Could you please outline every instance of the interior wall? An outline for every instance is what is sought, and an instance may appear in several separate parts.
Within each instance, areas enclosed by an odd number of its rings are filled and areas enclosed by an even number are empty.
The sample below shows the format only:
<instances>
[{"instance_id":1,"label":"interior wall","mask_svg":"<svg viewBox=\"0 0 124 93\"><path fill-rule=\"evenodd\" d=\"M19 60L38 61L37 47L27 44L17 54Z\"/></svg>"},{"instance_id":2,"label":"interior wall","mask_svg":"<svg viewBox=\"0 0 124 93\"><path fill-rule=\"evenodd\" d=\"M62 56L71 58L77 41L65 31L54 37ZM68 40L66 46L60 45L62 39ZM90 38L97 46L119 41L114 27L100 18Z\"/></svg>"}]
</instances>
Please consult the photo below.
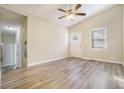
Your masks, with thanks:
<instances>
[{"instance_id":1,"label":"interior wall","mask_svg":"<svg viewBox=\"0 0 124 93\"><path fill-rule=\"evenodd\" d=\"M35 16L28 16L28 27L27 25L28 35L27 33L28 37L27 45L28 49L28 65L32 65L45 62L53 59L67 57L68 55L68 32L67 28L63 27L46 20L40 18Z\"/></svg>"},{"instance_id":2,"label":"interior wall","mask_svg":"<svg viewBox=\"0 0 124 93\"><path fill-rule=\"evenodd\" d=\"M123 6L123 67L124 65L124 4Z\"/></svg>"},{"instance_id":3,"label":"interior wall","mask_svg":"<svg viewBox=\"0 0 124 93\"><path fill-rule=\"evenodd\" d=\"M2 43L1 38L1 31L2 31L0 27L0 43Z\"/></svg>"},{"instance_id":4,"label":"interior wall","mask_svg":"<svg viewBox=\"0 0 124 93\"><path fill-rule=\"evenodd\" d=\"M122 60L123 58L122 53L123 49L122 46L123 38L122 34L123 30L122 26L123 22L122 15L122 5L117 5L113 7L90 18L80 23L69 28L70 33L80 31L78 32L82 32L82 38L83 36L82 45L82 57L85 58L95 59L99 60L99 58L102 62L102 60L115 63L121 63L122 65ZM91 41L90 38L90 30L95 28L99 28L100 27L107 27L107 49L105 50L100 50L102 51L91 49L90 46Z\"/></svg>"},{"instance_id":5,"label":"interior wall","mask_svg":"<svg viewBox=\"0 0 124 93\"><path fill-rule=\"evenodd\" d=\"M26 16L22 22L21 29L20 28L21 32L20 30L21 34L21 48L22 52L21 50L22 54L21 57L22 55L21 59L22 57L21 63L22 61L21 67L26 67L27 65L27 18Z\"/></svg>"},{"instance_id":6,"label":"interior wall","mask_svg":"<svg viewBox=\"0 0 124 93\"><path fill-rule=\"evenodd\" d=\"M51 61L57 59L64 58L68 56L68 29L59 25L49 21L36 16L34 16L30 14L26 13L15 8L10 5L0 5L2 7L10 10L27 16L27 56L28 64L26 65L30 66L46 62Z\"/></svg>"},{"instance_id":7,"label":"interior wall","mask_svg":"<svg viewBox=\"0 0 124 93\"><path fill-rule=\"evenodd\" d=\"M20 31L21 33L20 26L17 30L16 35L16 66L17 68L21 67L21 60L22 62L21 57L21 40Z\"/></svg>"},{"instance_id":8,"label":"interior wall","mask_svg":"<svg viewBox=\"0 0 124 93\"><path fill-rule=\"evenodd\" d=\"M0 27L0 89L1 87L1 72L2 64L1 66L2 60L2 47L1 42L2 44L1 35L1 31L2 31Z\"/></svg>"}]
</instances>

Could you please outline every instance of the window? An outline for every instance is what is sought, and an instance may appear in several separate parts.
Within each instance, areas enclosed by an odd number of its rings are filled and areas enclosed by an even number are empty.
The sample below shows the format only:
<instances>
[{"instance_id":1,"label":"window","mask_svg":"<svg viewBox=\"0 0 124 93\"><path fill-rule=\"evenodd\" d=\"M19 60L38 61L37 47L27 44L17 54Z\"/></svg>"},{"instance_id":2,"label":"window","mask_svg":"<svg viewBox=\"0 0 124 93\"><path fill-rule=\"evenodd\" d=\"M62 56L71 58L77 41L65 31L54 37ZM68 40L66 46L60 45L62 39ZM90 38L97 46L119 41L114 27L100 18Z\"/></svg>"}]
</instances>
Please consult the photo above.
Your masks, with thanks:
<instances>
[{"instance_id":1,"label":"window","mask_svg":"<svg viewBox=\"0 0 124 93\"><path fill-rule=\"evenodd\" d=\"M106 48L106 28L104 27L105 28L100 28L91 30L91 48L95 48L102 49Z\"/></svg>"},{"instance_id":2,"label":"window","mask_svg":"<svg viewBox=\"0 0 124 93\"><path fill-rule=\"evenodd\" d=\"M77 34L73 34L73 40L78 40L78 38Z\"/></svg>"}]
</instances>

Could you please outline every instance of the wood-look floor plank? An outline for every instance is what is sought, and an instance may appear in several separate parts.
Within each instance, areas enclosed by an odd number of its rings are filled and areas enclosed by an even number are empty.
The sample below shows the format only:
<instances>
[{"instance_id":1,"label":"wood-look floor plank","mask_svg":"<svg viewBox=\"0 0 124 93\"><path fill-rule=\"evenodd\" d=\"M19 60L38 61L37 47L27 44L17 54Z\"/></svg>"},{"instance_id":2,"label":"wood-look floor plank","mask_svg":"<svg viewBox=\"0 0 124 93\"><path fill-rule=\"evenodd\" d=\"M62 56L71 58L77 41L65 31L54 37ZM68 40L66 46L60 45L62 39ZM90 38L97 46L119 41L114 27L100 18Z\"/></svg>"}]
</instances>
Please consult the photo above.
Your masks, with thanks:
<instances>
[{"instance_id":1,"label":"wood-look floor plank","mask_svg":"<svg viewBox=\"0 0 124 93\"><path fill-rule=\"evenodd\" d=\"M19 69L12 71L6 72L8 73L2 73L1 86L4 90L4 88L25 89L29 88L34 89L52 88L57 89L57 88L62 89L73 89L71 88L80 89L100 89L98 88L102 89L106 88L106 89L110 88L111 89L115 89L124 88L124 69L122 65L110 63L100 62L88 60L77 58L68 58L64 59L48 63L38 65L30 67Z\"/></svg>"}]
</instances>

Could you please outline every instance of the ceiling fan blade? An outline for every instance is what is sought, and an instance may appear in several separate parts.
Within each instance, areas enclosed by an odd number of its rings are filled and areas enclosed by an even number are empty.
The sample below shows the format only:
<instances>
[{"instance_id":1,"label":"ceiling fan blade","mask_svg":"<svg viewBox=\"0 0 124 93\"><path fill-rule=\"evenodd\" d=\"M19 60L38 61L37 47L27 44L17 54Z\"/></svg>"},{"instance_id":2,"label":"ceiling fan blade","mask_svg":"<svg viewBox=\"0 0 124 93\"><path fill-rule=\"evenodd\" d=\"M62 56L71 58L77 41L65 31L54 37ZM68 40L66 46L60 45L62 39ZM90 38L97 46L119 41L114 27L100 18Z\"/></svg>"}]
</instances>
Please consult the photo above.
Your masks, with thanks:
<instances>
[{"instance_id":1,"label":"ceiling fan blade","mask_svg":"<svg viewBox=\"0 0 124 93\"><path fill-rule=\"evenodd\" d=\"M87 14L85 13L75 13L75 15L84 16Z\"/></svg>"},{"instance_id":2,"label":"ceiling fan blade","mask_svg":"<svg viewBox=\"0 0 124 93\"><path fill-rule=\"evenodd\" d=\"M58 10L66 13L67 11L63 9L59 8L58 9Z\"/></svg>"},{"instance_id":3,"label":"ceiling fan blade","mask_svg":"<svg viewBox=\"0 0 124 93\"><path fill-rule=\"evenodd\" d=\"M57 19L61 19L67 16L65 15L60 17Z\"/></svg>"},{"instance_id":4,"label":"ceiling fan blade","mask_svg":"<svg viewBox=\"0 0 124 93\"><path fill-rule=\"evenodd\" d=\"M75 7L75 11L79 9L81 6L81 4L77 4Z\"/></svg>"}]
</instances>

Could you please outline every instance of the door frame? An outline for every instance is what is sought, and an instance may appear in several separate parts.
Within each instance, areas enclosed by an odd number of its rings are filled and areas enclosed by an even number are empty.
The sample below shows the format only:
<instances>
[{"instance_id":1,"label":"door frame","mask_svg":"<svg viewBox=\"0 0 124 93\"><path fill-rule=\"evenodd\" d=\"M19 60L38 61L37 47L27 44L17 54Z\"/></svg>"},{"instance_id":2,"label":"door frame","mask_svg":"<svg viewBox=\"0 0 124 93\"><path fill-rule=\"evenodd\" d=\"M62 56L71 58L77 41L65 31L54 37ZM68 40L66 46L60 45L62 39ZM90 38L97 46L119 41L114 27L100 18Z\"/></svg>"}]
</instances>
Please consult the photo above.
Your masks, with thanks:
<instances>
[{"instance_id":1,"label":"door frame","mask_svg":"<svg viewBox=\"0 0 124 93\"><path fill-rule=\"evenodd\" d=\"M0 59L0 67L1 65L0 69L1 69L3 60L3 50L4 44L2 43L0 43L0 56L1 54Z\"/></svg>"}]
</instances>

